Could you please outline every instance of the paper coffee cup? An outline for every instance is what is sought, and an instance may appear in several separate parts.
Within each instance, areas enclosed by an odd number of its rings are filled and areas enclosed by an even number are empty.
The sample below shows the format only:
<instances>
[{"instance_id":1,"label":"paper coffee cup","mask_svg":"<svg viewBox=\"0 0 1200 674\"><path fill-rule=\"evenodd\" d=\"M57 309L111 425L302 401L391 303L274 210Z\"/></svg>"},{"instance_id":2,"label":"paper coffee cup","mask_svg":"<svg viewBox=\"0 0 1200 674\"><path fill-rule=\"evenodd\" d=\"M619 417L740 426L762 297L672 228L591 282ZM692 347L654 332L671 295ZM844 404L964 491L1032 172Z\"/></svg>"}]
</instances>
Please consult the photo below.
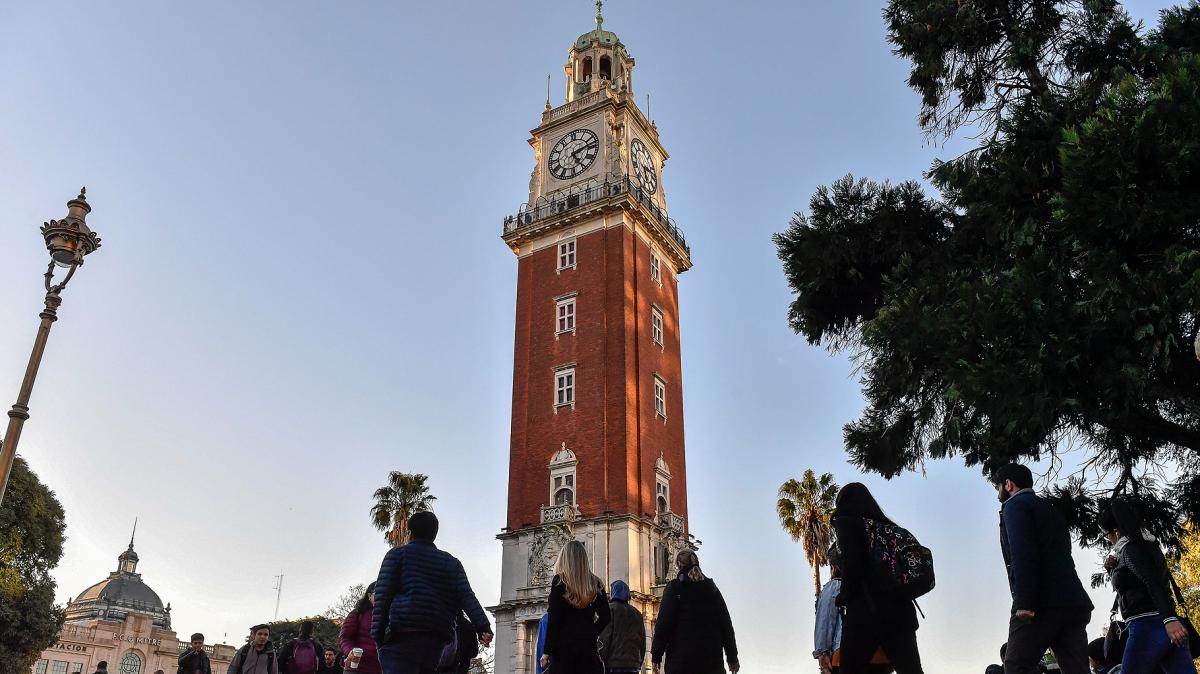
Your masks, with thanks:
<instances>
[{"instance_id":1,"label":"paper coffee cup","mask_svg":"<svg viewBox=\"0 0 1200 674\"><path fill-rule=\"evenodd\" d=\"M350 668L354 670L358 670L363 653L363 648L354 648L350 651L349 662Z\"/></svg>"}]
</instances>

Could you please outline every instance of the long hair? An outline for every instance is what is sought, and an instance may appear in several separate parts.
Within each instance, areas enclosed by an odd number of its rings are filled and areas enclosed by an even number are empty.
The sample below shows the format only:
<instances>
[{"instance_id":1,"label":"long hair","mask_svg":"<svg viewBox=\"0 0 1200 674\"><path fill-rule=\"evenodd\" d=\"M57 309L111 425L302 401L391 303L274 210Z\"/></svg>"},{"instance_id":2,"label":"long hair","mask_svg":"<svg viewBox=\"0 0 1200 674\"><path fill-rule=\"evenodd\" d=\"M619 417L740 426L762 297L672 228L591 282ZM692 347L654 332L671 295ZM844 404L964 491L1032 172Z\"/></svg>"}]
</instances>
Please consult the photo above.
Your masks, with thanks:
<instances>
[{"instance_id":1,"label":"long hair","mask_svg":"<svg viewBox=\"0 0 1200 674\"><path fill-rule=\"evenodd\" d=\"M684 548L677 553L676 558L676 564L679 575L686 577L689 581L696 582L700 582L706 580L706 576L701 571L698 558L694 550Z\"/></svg>"},{"instance_id":2,"label":"long hair","mask_svg":"<svg viewBox=\"0 0 1200 674\"><path fill-rule=\"evenodd\" d=\"M866 486L858 481L847 484L841 488L836 499L834 517L845 516L859 517L894 524L884 513Z\"/></svg>"},{"instance_id":3,"label":"long hair","mask_svg":"<svg viewBox=\"0 0 1200 674\"><path fill-rule=\"evenodd\" d=\"M1118 531L1132 542L1139 542L1144 540L1144 524L1137 502L1133 497L1114 497L1106 507L1102 507L1098 521L1099 526L1106 531Z\"/></svg>"},{"instance_id":4,"label":"long hair","mask_svg":"<svg viewBox=\"0 0 1200 674\"><path fill-rule=\"evenodd\" d=\"M361 597L355 605L354 610L360 615L371 612L372 610L371 598L374 593L376 582L372 581L366 588L363 597Z\"/></svg>"},{"instance_id":5,"label":"long hair","mask_svg":"<svg viewBox=\"0 0 1200 674\"><path fill-rule=\"evenodd\" d=\"M572 539L563 548L556 563L555 572L565 586L565 597L570 604L577 608L583 608L592 602L601 589L601 580L591 572L586 549L582 543Z\"/></svg>"}]
</instances>

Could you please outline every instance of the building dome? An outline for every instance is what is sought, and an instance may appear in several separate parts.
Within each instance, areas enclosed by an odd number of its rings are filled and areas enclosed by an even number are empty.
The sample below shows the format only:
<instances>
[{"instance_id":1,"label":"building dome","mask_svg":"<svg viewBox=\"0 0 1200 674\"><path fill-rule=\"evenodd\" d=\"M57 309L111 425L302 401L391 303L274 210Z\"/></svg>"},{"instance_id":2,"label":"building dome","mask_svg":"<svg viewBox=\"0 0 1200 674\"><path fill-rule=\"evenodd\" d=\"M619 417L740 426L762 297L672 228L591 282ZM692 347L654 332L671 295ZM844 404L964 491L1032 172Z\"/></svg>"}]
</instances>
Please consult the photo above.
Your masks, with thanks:
<instances>
[{"instance_id":1,"label":"building dome","mask_svg":"<svg viewBox=\"0 0 1200 674\"><path fill-rule=\"evenodd\" d=\"M144 582L136 569L139 559L133 548L132 537L128 549L118 557L118 568L105 579L87 588L67 605L66 620L70 622L93 620L123 621L128 614L138 614L151 617L155 626L170 630L170 607L164 605L159 595Z\"/></svg>"},{"instance_id":2,"label":"building dome","mask_svg":"<svg viewBox=\"0 0 1200 674\"><path fill-rule=\"evenodd\" d=\"M607 47L611 48L621 44L620 40L615 33L597 27L597 28L582 35L575 41L574 46L575 50L583 50L591 47L594 42L598 42L603 47Z\"/></svg>"}]
</instances>

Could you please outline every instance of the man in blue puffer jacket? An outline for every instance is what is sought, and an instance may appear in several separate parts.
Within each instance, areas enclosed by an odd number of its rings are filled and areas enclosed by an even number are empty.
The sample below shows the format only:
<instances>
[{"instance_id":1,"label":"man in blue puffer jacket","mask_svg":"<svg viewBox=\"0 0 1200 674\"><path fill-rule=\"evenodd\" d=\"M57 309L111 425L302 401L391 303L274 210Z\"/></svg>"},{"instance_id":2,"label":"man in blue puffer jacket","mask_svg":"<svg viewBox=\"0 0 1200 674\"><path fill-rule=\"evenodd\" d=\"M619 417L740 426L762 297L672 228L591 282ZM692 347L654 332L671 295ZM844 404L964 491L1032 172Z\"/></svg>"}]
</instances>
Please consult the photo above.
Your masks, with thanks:
<instances>
[{"instance_id":1,"label":"man in blue puffer jacket","mask_svg":"<svg viewBox=\"0 0 1200 674\"><path fill-rule=\"evenodd\" d=\"M494 637L488 619L471 588L461 562L433 545L439 528L435 514L426 511L413 514L408 523L413 542L389 551L385 556L376 583L371 634L378 645L379 660L384 674L425 674L434 672L443 649L453 640L457 615L464 610L486 648Z\"/></svg>"}]
</instances>

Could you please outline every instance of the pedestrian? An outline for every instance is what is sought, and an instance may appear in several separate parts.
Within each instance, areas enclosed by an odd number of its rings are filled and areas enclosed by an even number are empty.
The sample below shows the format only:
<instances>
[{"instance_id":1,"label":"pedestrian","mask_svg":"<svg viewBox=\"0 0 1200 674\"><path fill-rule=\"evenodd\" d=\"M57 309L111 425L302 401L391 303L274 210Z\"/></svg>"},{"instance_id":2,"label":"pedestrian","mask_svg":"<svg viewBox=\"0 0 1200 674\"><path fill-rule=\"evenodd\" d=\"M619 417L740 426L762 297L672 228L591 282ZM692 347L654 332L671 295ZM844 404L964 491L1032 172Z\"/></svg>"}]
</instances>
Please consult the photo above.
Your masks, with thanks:
<instances>
[{"instance_id":1,"label":"pedestrian","mask_svg":"<svg viewBox=\"0 0 1200 674\"><path fill-rule=\"evenodd\" d=\"M598 652L604 665L606 673L625 674L640 672L645 659L646 645L646 635L644 618L638 609L630 605L631 595L630 589L624 580L614 580L610 587L611 591L609 604L610 622L601 632L598 638Z\"/></svg>"},{"instance_id":2,"label":"pedestrian","mask_svg":"<svg viewBox=\"0 0 1200 674\"><path fill-rule=\"evenodd\" d=\"M581 542L571 539L563 548L558 558L548 600L548 618L544 651L540 664L543 670L548 669L553 674L603 674L603 668L597 649L597 637L610 621L610 612L602 581L592 573L586 550Z\"/></svg>"},{"instance_id":3,"label":"pedestrian","mask_svg":"<svg viewBox=\"0 0 1200 674\"><path fill-rule=\"evenodd\" d=\"M1034 493L1032 473L1028 467L1015 463L999 468L991 477L1000 503L1000 541L1013 600L1010 612L1009 632L1004 664L1006 674L1035 674L1048 649L1052 651L1064 674L1088 674L1086 630L1093 606L1077 574L1072 556L1072 545L1066 522L1057 509Z\"/></svg>"},{"instance_id":4,"label":"pedestrian","mask_svg":"<svg viewBox=\"0 0 1200 674\"><path fill-rule=\"evenodd\" d=\"M1171 593L1174 582L1157 539L1145 530L1137 501L1131 498L1119 497L1114 499L1101 511L1098 524L1113 546L1105 566L1109 569L1112 585L1117 594L1117 604L1129 631L1121 665L1121 674L1146 674L1160 671L1166 674L1198 674L1190 650L1188 631L1177 614L1175 601Z\"/></svg>"},{"instance_id":5,"label":"pedestrian","mask_svg":"<svg viewBox=\"0 0 1200 674\"><path fill-rule=\"evenodd\" d=\"M725 672L722 656L728 661L729 669L736 674L740 668L735 636L727 606L714 581L703 574L696 553L690 549L683 549L675 557L677 576L666 585L654 630L651 649L653 667L656 674L660 672L665 654L667 674L721 674Z\"/></svg>"},{"instance_id":6,"label":"pedestrian","mask_svg":"<svg viewBox=\"0 0 1200 674\"><path fill-rule=\"evenodd\" d=\"M544 652L546 633L549 617L548 613L544 613L539 620L538 627L537 640L535 648L535 660L536 674L542 674L547 671L542 664Z\"/></svg>"},{"instance_id":7,"label":"pedestrian","mask_svg":"<svg viewBox=\"0 0 1200 674\"><path fill-rule=\"evenodd\" d=\"M815 619L813 658L818 660L819 668L823 674L832 674L840 672L840 647L842 626L841 615L836 604L841 585L840 554L836 545L830 547L827 553L827 559L830 570L830 580L823 586L817 600Z\"/></svg>"},{"instance_id":8,"label":"pedestrian","mask_svg":"<svg viewBox=\"0 0 1200 674\"><path fill-rule=\"evenodd\" d=\"M107 663L106 661L101 661L97 663L95 672L92 674L108 674Z\"/></svg>"},{"instance_id":9,"label":"pedestrian","mask_svg":"<svg viewBox=\"0 0 1200 674\"><path fill-rule=\"evenodd\" d=\"M866 486L856 481L844 486L838 493L832 520L842 564L841 569L842 581L836 604L843 609L840 661L840 674L862 674L870 671L870 664L876 651L882 648L895 671L901 674L923 674L916 634L918 626L915 605L911 599L893 591L884 579L872 571L867 526L882 525L897 527L884 513Z\"/></svg>"},{"instance_id":10,"label":"pedestrian","mask_svg":"<svg viewBox=\"0 0 1200 674\"><path fill-rule=\"evenodd\" d=\"M240 648L236 653L227 670L227 674L280 674L279 664L276 660L276 653L270 639L270 629L268 625L260 624L251 628L249 642Z\"/></svg>"},{"instance_id":11,"label":"pedestrian","mask_svg":"<svg viewBox=\"0 0 1200 674\"><path fill-rule=\"evenodd\" d=\"M344 674L344 669L341 663L339 654L337 650L331 647L324 648L324 665L323 672L326 674Z\"/></svg>"},{"instance_id":12,"label":"pedestrian","mask_svg":"<svg viewBox=\"0 0 1200 674\"><path fill-rule=\"evenodd\" d=\"M376 642L371 636L372 617L376 583L372 582L366 588L363 595L357 602L349 614L344 618L339 635L339 644L344 670L366 674L380 674L382 670L379 661Z\"/></svg>"},{"instance_id":13,"label":"pedestrian","mask_svg":"<svg viewBox=\"0 0 1200 674\"><path fill-rule=\"evenodd\" d=\"M1088 650L1089 666L1094 674L1120 674L1121 670L1120 662L1115 664L1109 661L1104 651L1105 639L1101 637L1091 641L1088 645Z\"/></svg>"},{"instance_id":14,"label":"pedestrian","mask_svg":"<svg viewBox=\"0 0 1200 674\"><path fill-rule=\"evenodd\" d=\"M408 524L412 537L411 543L389 550L385 556L376 582L371 635L378 645L378 656L383 674L426 674L435 670L444 650L454 639L456 616L464 610L469 616L479 640L486 647L493 637L489 621L472 590L461 562L434 544L439 528L438 520L433 512L423 511L410 516Z\"/></svg>"},{"instance_id":15,"label":"pedestrian","mask_svg":"<svg viewBox=\"0 0 1200 674\"><path fill-rule=\"evenodd\" d=\"M287 643L281 650L279 656L280 669L285 674L316 674L323 671L323 646L313 637L314 623L308 619L300 623L299 635Z\"/></svg>"},{"instance_id":16,"label":"pedestrian","mask_svg":"<svg viewBox=\"0 0 1200 674\"><path fill-rule=\"evenodd\" d=\"M200 633L193 633L190 639L190 647L178 656L178 669L177 674L212 674L210 661L204 647L205 636Z\"/></svg>"}]
</instances>

